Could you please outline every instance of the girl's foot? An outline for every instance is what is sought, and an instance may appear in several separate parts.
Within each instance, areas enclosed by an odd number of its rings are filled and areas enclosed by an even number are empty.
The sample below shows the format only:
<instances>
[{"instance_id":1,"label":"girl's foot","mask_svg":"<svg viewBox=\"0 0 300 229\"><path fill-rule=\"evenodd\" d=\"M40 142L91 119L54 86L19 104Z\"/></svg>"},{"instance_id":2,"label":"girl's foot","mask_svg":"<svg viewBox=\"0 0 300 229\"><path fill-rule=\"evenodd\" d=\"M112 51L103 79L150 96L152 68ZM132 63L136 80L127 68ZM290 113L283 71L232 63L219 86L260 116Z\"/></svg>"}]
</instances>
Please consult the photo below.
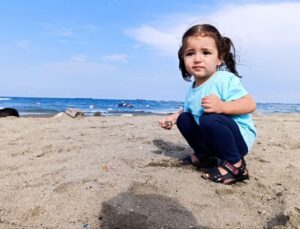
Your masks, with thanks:
<instances>
[{"instance_id":1,"label":"girl's foot","mask_svg":"<svg viewBox=\"0 0 300 229\"><path fill-rule=\"evenodd\" d=\"M198 162L199 164L199 159L194 155L196 154L192 154L192 155L186 157L182 159L181 160L181 164L184 165L192 165L197 166Z\"/></svg>"},{"instance_id":2,"label":"girl's foot","mask_svg":"<svg viewBox=\"0 0 300 229\"><path fill-rule=\"evenodd\" d=\"M188 156L182 159L181 160L181 165L185 166L186 165L192 165L198 168L212 168L216 166L217 166L218 162L216 158L210 158L204 159L200 161L195 154L190 155L192 156Z\"/></svg>"},{"instance_id":3,"label":"girl's foot","mask_svg":"<svg viewBox=\"0 0 300 229\"><path fill-rule=\"evenodd\" d=\"M242 158L238 163L232 164L227 161L222 161L221 165L208 170L202 177L206 179L210 180L214 182L228 184L232 184L236 182L246 180L244 179L249 179L249 176L248 171L246 167L246 163L244 159Z\"/></svg>"}]
</instances>

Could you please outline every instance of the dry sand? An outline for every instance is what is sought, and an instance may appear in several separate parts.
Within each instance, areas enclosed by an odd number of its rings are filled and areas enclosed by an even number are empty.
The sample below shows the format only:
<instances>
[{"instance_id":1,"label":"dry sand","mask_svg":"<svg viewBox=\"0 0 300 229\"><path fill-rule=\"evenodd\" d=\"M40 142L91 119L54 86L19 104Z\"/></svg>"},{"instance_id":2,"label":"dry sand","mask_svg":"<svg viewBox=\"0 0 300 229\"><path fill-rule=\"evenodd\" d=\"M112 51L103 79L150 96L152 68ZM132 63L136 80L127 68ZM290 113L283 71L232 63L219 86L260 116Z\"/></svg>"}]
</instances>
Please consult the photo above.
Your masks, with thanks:
<instances>
[{"instance_id":1,"label":"dry sand","mask_svg":"<svg viewBox=\"0 0 300 229\"><path fill-rule=\"evenodd\" d=\"M228 186L212 183L201 178L201 172L189 167L179 167L176 159L192 152L176 128L167 131L160 128L157 123L159 116L110 117L88 117L72 119L68 117L36 118L0 118L1 131L0 136L1 149L0 154L0 228L59 228L63 229L122 228L134 229L151 228L271 228L300 228L300 114L290 114L288 115L255 115L255 121L258 132L257 142L246 158L251 178L246 182Z\"/></svg>"}]
</instances>

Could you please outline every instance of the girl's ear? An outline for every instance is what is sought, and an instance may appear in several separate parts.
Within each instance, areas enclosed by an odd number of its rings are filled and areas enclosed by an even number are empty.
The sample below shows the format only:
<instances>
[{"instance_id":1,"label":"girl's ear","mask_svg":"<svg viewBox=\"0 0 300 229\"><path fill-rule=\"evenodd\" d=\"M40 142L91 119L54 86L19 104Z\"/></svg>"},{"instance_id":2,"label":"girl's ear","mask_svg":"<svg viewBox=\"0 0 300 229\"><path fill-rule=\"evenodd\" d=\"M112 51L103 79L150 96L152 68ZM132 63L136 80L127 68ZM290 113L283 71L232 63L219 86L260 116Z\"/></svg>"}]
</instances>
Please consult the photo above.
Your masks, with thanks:
<instances>
[{"instance_id":1,"label":"girl's ear","mask_svg":"<svg viewBox=\"0 0 300 229\"><path fill-rule=\"evenodd\" d=\"M224 53L223 55L220 55L219 54L217 63L218 67L219 67L223 65L224 65Z\"/></svg>"},{"instance_id":2,"label":"girl's ear","mask_svg":"<svg viewBox=\"0 0 300 229\"><path fill-rule=\"evenodd\" d=\"M223 60L219 59L219 61L217 63L217 71L224 70L223 67L224 69L225 64Z\"/></svg>"},{"instance_id":3,"label":"girl's ear","mask_svg":"<svg viewBox=\"0 0 300 229\"><path fill-rule=\"evenodd\" d=\"M217 67L221 67L219 66L223 65L224 61L222 59L218 59L217 63Z\"/></svg>"}]
</instances>

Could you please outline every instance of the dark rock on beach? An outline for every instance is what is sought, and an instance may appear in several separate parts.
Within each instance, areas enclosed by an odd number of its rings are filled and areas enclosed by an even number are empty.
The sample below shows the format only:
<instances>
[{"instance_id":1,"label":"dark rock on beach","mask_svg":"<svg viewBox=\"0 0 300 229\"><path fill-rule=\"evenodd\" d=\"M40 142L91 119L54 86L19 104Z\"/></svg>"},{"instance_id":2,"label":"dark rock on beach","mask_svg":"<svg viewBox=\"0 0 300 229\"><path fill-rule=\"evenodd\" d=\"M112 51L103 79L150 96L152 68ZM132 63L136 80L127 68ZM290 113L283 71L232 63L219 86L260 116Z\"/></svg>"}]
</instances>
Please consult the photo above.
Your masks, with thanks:
<instances>
[{"instance_id":1,"label":"dark rock on beach","mask_svg":"<svg viewBox=\"0 0 300 229\"><path fill-rule=\"evenodd\" d=\"M0 117L5 117L10 116L19 117L19 114L17 110L13 108L2 108L4 109L0 109Z\"/></svg>"}]
</instances>

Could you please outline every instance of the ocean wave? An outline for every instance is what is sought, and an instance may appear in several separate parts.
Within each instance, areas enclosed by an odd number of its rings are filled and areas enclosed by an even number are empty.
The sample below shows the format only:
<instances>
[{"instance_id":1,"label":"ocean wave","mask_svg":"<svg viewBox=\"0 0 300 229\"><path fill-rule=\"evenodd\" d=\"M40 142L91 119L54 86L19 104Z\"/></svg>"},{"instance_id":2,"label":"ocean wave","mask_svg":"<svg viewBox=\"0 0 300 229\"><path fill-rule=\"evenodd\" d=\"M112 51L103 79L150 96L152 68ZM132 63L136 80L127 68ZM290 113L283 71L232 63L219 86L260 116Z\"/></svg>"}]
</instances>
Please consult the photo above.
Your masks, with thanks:
<instances>
[{"instance_id":1,"label":"ocean wave","mask_svg":"<svg viewBox=\"0 0 300 229\"><path fill-rule=\"evenodd\" d=\"M17 109L21 113L32 114L41 113L47 115L51 115L59 112L63 112L69 108L75 108L80 110L88 115L92 115L99 112L105 115L139 114L167 114L176 112L183 106L183 102L177 101L170 101L136 100L94 99L92 103L91 100L84 99L50 98L37 98L15 97L8 97L2 96L0 99L0 107L9 107ZM300 104L264 103L257 103L257 111L261 113L269 113L284 112L289 113L295 112L300 113ZM132 104L134 107L117 107L123 101L128 104Z\"/></svg>"}]
</instances>

